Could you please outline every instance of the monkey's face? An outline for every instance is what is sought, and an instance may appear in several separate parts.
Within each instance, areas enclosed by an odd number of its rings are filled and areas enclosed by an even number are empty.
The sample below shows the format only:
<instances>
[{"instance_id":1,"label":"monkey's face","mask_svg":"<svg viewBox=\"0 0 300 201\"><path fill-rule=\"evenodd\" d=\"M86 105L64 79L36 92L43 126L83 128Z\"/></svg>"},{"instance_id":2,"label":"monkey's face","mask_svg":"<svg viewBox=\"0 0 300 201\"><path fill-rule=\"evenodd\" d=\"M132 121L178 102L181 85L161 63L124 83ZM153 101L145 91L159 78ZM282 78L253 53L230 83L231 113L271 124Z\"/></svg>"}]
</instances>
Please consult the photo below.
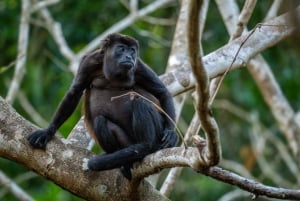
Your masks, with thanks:
<instances>
[{"instance_id":1,"label":"monkey's face","mask_svg":"<svg viewBox=\"0 0 300 201\"><path fill-rule=\"evenodd\" d=\"M137 51L135 46L130 46L120 43L116 43L118 44L115 44L113 49L112 51L113 57L117 62L118 68L123 71L126 72L132 70L135 66L136 59L137 53L136 53Z\"/></svg>"},{"instance_id":2,"label":"monkey's face","mask_svg":"<svg viewBox=\"0 0 300 201\"><path fill-rule=\"evenodd\" d=\"M137 47L135 44L131 45L129 45L119 42L117 42L109 48L108 49L105 53L104 61L103 66L103 71L106 78L111 81L118 81L125 82L130 81L130 82L134 80L134 73L136 68L137 52Z\"/></svg>"}]
</instances>

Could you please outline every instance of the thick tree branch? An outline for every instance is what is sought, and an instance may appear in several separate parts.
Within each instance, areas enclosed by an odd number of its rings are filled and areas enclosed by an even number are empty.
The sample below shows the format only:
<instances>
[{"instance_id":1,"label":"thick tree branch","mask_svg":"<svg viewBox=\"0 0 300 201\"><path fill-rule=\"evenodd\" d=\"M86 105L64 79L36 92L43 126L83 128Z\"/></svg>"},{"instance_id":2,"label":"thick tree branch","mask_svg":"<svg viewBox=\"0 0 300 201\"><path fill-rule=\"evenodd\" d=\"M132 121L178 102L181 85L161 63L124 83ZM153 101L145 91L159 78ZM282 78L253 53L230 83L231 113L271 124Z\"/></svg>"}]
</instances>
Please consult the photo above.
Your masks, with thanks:
<instances>
[{"instance_id":1,"label":"thick tree branch","mask_svg":"<svg viewBox=\"0 0 300 201\"><path fill-rule=\"evenodd\" d=\"M190 63L188 57L187 36L188 30L186 29L187 25L188 15L188 10L189 0L181 0L181 7L176 26L175 33L169 58L167 66L167 72L173 70L180 69L184 66L190 69ZM164 195L168 196L171 192L177 179L180 175L183 168L181 167L177 167L171 169L162 186L160 192ZM184 137L184 142L190 141L190 139L193 135L198 134L200 128L200 124L199 120L198 115L195 114L193 119ZM185 101L189 95L189 93L182 94L184 95L174 97L175 109L176 107L177 120L181 115L181 111L184 105ZM204 32L203 31L209 4L209 0L204 0L200 13L200 33ZM195 126L195 122L198 124ZM197 128L198 129L192 129Z\"/></svg>"},{"instance_id":2,"label":"thick tree branch","mask_svg":"<svg viewBox=\"0 0 300 201\"><path fill-rule=\"evenodd\" d=\"M87 150L73 145L67 140L63 140L56 137L47 145L47 151L32 149L27 141L26 136L37 129L34 126L20 116L0 97L0 156L19 163L38 173L44 177L49 179L58 185L87 200L99 201L124 200L143 200L147 201L158 200L167 200L156 191L151 185L143 180L137 188L136 184L128 182L122 175L119 170L104 171L100 172L84 171L82 169L83 159L87 158L91 158L93 154Z\"/></svg>"},{"instance_id":3,"label":"thick tree branch","mask_svg":"<svg viewBox=\"0 0 300 201\"><path fill-rule=\"evenodd\" d=\"M160 196L158 192L150 185L143 180L136 191L136 182L130 183L124 179L118 169L114 170L98 172L86 171L82 171L82 161L86 158L90 158L93 154L85 149L69 144L69 141L55 138L48 144L46 151L32 149L26 140L26 136L36 128L20 116L0 97L0 105L1 109L0 114L0 156L22 164L66 189L83 198L89 200L99 200L103 201L110 200L167 200ZM194 148L173 148L163 150L147 156L141 163L135 165L133 176L136 179L147 172L150 174L156 172L162 168L178 166L189 167L201 172L218 180L238 186L243 189L258 195L263 195L275 198L288 199L300 199L300 191L266 186L221 169L217 167L209 168L204 168L203 163L199 157L198 149ZM113 199L108 196L113 194Z\"/></svg>"},{"instance_id":4,"label":"thick tree branch","mask_svg":"<svg viewBox=\"0 0 300 201\"><path fill-rule=\"evenodd\" d=\"M295 28L291 23L288 16L292 13L287 13L263 23L269 26L265 26L257 27L253 30L232 41L226 45L215 51L203 57L203 63L209 78L213 78L223 73L230 67L235 55L238 51L242 44L248 36L248 34L254 32L248 39L239 52L236 61L232 64L231 70L245 66L250 59L264 50L272 46L291 35ZM161 76L161 78L173 95L179 94L189 89L195 85L195 81L190 69L178 69L165 74ZM300 16L300 5L295 11L298 16Z\"/></svg>"}]
</instances>

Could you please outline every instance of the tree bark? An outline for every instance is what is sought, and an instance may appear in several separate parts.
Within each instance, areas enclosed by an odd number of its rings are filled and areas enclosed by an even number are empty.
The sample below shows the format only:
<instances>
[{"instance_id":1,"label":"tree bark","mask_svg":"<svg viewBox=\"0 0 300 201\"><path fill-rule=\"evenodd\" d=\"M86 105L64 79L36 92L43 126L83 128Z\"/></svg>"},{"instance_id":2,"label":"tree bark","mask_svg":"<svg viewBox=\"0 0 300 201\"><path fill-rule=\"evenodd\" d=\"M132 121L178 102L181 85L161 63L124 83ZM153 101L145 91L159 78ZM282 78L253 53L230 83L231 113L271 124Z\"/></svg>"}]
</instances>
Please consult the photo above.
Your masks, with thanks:
<instances>
[{"instance_id":1,"label":"tree bark","mask_svg":"<svg viewBox=\"0 0 300 201\"><path fill-rule=\"evenodd\" d=\"M168 199L163 196L146 181L136 182L128 182L121 174L118 169L100 172L84 171L82 166L84 158L90 158L94 154L87 150L73 145L70 141L56 137L47 144L47 150L32 149L27 141L26 136L35 130L36 127L23 118L0 97L0 156L24 165L28 168L47 178L63 188L87 200L100 201L111 201L116 200L121 201L134 200L147 201L158 200L167 201Z\"/></svg>"}]
</instances>

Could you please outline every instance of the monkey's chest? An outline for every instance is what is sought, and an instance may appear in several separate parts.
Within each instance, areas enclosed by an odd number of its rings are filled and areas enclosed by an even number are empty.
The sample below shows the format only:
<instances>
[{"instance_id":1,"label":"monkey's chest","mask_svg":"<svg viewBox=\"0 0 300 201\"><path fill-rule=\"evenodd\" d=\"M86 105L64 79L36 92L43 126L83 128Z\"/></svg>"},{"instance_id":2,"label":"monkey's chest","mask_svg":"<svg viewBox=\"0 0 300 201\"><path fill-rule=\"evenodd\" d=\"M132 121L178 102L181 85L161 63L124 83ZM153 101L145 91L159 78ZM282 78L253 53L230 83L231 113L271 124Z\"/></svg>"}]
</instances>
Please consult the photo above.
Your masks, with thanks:
<instances>
[{"instance_id":1,"label":"monkey's chest","mask_svg":"<svg viewBox=\"0 0 300 201\"><path fill-rule=\"evenodd\" d=\"M129 132L133 129L131 128L132 122L132 118L134 103L134 98L143 98L146 105L147 104L153 104L149 102L154 102L157 104L159 104L158 100L152 95L148 92L140 88L136 88L135 90L108 89L102 89L92 88L90 91L90 96L88 97L89 101L89 108L92 119L100 115L102 115L120 126Z\"/></svg>"}]
</instances>

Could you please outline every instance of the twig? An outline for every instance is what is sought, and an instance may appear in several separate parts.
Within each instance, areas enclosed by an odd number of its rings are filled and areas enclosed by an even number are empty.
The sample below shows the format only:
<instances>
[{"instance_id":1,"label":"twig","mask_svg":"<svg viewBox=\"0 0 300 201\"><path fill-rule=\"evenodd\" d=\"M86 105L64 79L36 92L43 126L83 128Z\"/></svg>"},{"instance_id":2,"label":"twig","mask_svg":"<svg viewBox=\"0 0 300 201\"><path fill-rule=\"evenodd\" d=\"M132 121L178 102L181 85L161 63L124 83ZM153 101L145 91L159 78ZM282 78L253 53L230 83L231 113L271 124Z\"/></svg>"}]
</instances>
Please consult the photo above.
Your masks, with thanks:
<instances>
[{"instance_id":1,"label":"twig","mask_svg":"<svg viewBox=\"0 0 300 201\"><path fill-rule=\"evenodd\" d=\"M22 58L23 57L25 56L23 55L19 55L21 56L17 56L19 57L15 60L11 62L7 65L5 66L1 66L0 69L0 74L3 73L9 69L16 65L18 59Z\"/></svg>"},{"instance_id":2,"label":"twig","mask_svg":"<svg viewBox=\"0 0 300 201\"><path fill-rule=\"evenodd\" d=\"M185 148L187 148L187 145L185 144L183 135L180 130L177 126L175 121L158 105L154 102L142 95L134 91L130 91L130 92L125 93L118 96L111 97L111 101L113 101L120 98L125 96L129 96L130 100L132 100L137 96L152 104L155 108L165 115L172 123L177 131L183 142Z\"/></svg>"},{"instance_id":3,"label":"twig","mask_svg":"<svg viewBox=\"0 0 300 201\"><path fill-rule=\"evenodd\" d=\"M245 3L243 8L239 16L235 32L231 35L231 39L229 40L232 40L242 35L243 31L244 31L247 24L252 14L256 4L257 0L247 0Z\"/></svg>"}]
</instances>

